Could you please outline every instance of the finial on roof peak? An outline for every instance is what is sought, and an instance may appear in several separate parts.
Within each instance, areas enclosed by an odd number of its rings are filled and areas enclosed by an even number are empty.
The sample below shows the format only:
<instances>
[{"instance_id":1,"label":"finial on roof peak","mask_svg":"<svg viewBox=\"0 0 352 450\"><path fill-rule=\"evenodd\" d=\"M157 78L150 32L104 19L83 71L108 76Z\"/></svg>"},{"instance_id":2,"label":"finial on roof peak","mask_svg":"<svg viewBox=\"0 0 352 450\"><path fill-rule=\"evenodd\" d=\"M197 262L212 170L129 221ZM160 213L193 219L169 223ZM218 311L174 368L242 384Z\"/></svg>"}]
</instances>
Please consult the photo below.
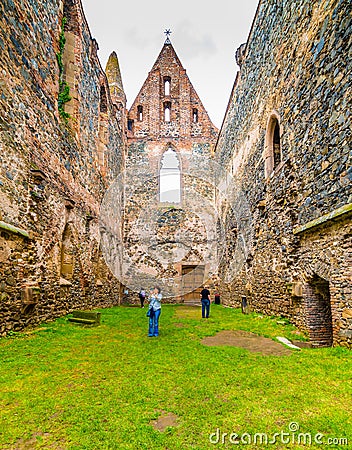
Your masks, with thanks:
<instances>
[{"instance_id":1,"label":"finial on roof peak","mask_svg":"<svg viewBox=\"0 0 352 450\"><path fill-rule=\"evenodd\" d=\"M171 44L171 42L169 38L169 37L172 33L173 32L169 29L166 29L164 32L164 33L166 36L165 44Z\"/></svg>"}]
</instances>

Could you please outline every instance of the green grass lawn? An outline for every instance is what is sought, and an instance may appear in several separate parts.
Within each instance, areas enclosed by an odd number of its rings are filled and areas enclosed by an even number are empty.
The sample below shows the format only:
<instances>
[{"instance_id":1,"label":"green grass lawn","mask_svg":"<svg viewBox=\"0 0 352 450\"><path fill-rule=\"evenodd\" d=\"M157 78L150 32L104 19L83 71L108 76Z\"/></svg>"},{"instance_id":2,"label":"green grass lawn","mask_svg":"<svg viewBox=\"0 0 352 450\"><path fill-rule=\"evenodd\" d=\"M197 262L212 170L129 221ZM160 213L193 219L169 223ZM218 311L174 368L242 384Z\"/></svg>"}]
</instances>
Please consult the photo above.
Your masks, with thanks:
<instances>
[{"instance_id":1,"label":"green grass lawn","mask_svg":"<svg viewBox=\"0 0 352 450\"><path fill-rule=\"evenodd\" d=\"M352 386L352 352L342 348L293 350L289 356L266 356L236 347L208 347L201 343L202 337L214 335L221 330L248 330L267 337L285 336L298 338L292 325L277 324L277 320L252 314L245 316L238 310L212 305L210 320L200 319L200 308L195 307L188 312L178 306L164 305L160 321L160 337L148 339L146 309L122 307L102 310L102 325L93 329L68 323L66 317L42 326L32 332L19 334L0 340L0 449L121 449L170 450L232 448L323 448L328 446L315 444L303 446L292 442L299 432L315 434L322 433L324 443L330 438L348 438L349 445L329 444L328 448L352 448ZM274 433L289 432L289 423L299 423L299 431L294 434L293 424L289 437L277 436L275 445L253 444L254 433L266 433L272 441ZM177 424L160 431L153 428L151 422L168 413L177 415ZM230 433L245 434L244 443L252 438L252 445L230 443ZM212 436L213 444L208 438L219 429L220 439L216 444L217 434ZM222 444L221 433L229 433L224 438Z\"/></svg>"}]
</instances>

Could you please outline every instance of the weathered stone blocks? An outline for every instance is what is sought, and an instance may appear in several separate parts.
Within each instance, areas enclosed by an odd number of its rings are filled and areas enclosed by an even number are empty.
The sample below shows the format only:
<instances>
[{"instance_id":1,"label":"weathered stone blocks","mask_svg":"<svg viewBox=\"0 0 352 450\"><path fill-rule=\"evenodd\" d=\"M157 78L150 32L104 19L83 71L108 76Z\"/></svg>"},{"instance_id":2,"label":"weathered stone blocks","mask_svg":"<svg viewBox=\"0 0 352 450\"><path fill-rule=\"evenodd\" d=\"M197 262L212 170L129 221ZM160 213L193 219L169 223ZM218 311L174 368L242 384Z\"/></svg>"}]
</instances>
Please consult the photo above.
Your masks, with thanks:
<instances>
[{"instance_id":1,"label":"weathered stone blocks","mask_svg":"<svg viewBox=\"0 0 352 450\"><path fill-rule=\"evenodd\" d=\"M351 51L351 29L346 18L350 16L350 6L345 2L329 0L323 4L301 0L292 3L292 8L285 2L280 5L275 1L270 0L260 3L245 50L241 57L241 69L237 76L233 93L216 148L216 156L219 162L236 181L238 189L246 195L253 221L254 240L250 244L250 256L229 283L222 284L225 302L239 306L247 284L251 286L249 299L252 309L270 314L281 314L290 318L313 336L315 325L309 317L320 317L321 298L326 297L331 308L331 316L326 315L326 328L320 324L322 339L331 327L333 344L351 346L351 324L343 316L351 307L351 229L349 209L352 194L351 183L346 182L351 165L351 149L350 118L347 105L351 103L351 79L346 62ZM266 174L265 160L271 154L267 139L270 134L270 119L273 115L278 119L280 132L274 145L280 145L280 163ZM230 251L221 264L220 277L224 278L226 269L234 256ZM296 283L302 283L304 287L303 297L292 297L292 286ZM223 211L224 222L228 221L229 210L219 204L218 209ZM314 292L318 282L327 287L322 294ZM308 302L308 293L313 291L312 302Z\"/></svg>"},{"instance_id":2,"label":"weathered stone blocks","mask_svg":"<svg viewBox=\"0 0 352 450\"><path fill-rule=\"evenodd\" d=\"M0 60L1 64L0 83L0 221L0 284L1 288L0 335L65 314L75 308L89 308L114 305L119 302L120 283L114 279L105 264L99 247L100 243L98 220L100 203L107 187L123 168L125 139L123 114L117 119L117 106L110 97L108 81L96 56L96 45L91 37L80 2L47 0L43 2L32 2L25 7L23 3L6 1L0 5ZM58 64L59 40L64 16L66 18L64 72L75 107L65 105L70 116L67 123L59 116L58 103L60 69ZM105 112L100 113L103 87L106 91ZM68 256L72 257L69 273L67 262ZM102 138L101 128L105 130ZM67 237L68 226L71 231Z\"/></svg>"}]
</instances>

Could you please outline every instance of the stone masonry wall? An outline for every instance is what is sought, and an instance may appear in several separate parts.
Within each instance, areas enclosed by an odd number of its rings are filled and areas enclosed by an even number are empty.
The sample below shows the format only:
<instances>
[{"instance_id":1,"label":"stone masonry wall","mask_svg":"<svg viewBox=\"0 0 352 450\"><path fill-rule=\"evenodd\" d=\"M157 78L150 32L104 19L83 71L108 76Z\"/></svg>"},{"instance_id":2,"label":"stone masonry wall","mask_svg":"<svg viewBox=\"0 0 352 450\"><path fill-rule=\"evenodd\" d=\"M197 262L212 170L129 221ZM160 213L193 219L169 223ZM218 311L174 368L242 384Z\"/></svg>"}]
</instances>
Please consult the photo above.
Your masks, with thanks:
<instances>
[{"instance_id":1,"label":"stone masonry wall","mask_svg":"<svg viewBox=\"0 0 352 450\"><path fill-rule=\"evenodd\" d=\"M4 0L0 6L0 63L1 67L0 90L0 269L0 335L62 315L76 308L89 308L118 304L120 285L112 276L105 264L99 247L100 239L98 219L100 203L107 187L124 167L124 124L117 119L117 109L109 96L109 86L96 54L97 46L90 34L80 2L50 0L42 1L21 1ZM69 86L72 99L64 104L64 109L69 116L67 122L59 115L58 104L60 69L58 64L59 40L64 16L66 41L62 55L63 65L63 78ZM69 59L73 51L74 59Z\"/></svg>"},{"instance_id":2,"label":"stone masonry wall","mask_svg":"<svg viewBox=\"0 0 352 450\"><path fill-rule=\"evenodd\" d=\"M227 191L218 197L218 209L225 224L232 221L227 218L234 214L234 240L227 245L236 248L242 257L241 264L234 265L232 257L236 250L224 253L221 272L223 297L227 303L239 306L242 297L249 299L252 309L266 313L289 317L303 329L311 332L306 309L305 286L317 286L317 279L327 282L331 304L333 343L352 346L351 295L351 250L350 205L352 200L351 177L351 129L349 105L351 101L351 74L348 63L351 52L351 2L329 0L322 2L261 0L244 53L239 61L241 65L216 148L216 157L231 179L231 185L245 198L246 214L232 213L231 200L226 203ZM241 223L242 219L247 221L246 233ZM224 180L219 176L218 185Z\"/></svg>"},{"instance_id":3,"label":"stone masonry wall","mask_svg":"<svg viewBox=\"0 0 352 450\"><path fill-rule=\"evenodd\" d=\"M124 218L124 246L125 250L124 261L126 265L126 283L134 292L144 286L149 288L157 282L163 287L164 295L175 301L181 293L181 276L182 264L208 264L209 241L216 240L211 234L215 228L213 213L213 188L209 150L209 144L178 142L177 146L173 143L180 161L181 173L181 203L159 202L159 181L160 161L168 146L165 142L130 141L126 167ZM129 301L139 298L131 293Z\"/></svg>"},{"instance_id":4,"label":"stone masonry wall","mask_svg":"<svg viewBox=\"0 0 352 450\"><path fill-rule=\"evenodd\" d=\"M128 132L128 155L126 159L126 177L124 237L125 241L126 282L133 291L152 287L157 281L170 301L179 300L182 293L182 265L205 264L208 271L208 246L212 231L216 227L213 223L213 180L210 162L216 138L217 132L189 79L169 39L162 49L129 111L128 116L130 128ZM164 153L171 148L177 156L180 171L181 187L181 201L177 203L161 202L159 196L160 170ZM170 116L168 121L164 113L165 103L170 104ZM169 90L165 86L165 80L169 80Z\"/></svg>"}]
</instances>

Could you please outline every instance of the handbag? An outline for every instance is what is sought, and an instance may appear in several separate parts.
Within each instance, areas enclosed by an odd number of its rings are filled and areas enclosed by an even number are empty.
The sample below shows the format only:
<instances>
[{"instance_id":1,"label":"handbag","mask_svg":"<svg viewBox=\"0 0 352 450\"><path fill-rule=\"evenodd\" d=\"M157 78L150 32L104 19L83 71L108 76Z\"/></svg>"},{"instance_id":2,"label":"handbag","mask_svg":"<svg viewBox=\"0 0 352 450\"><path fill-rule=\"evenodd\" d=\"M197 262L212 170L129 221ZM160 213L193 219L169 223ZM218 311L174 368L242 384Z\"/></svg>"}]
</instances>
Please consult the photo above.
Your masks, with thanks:
<instances>
[{"instance_id":1,"label":"handbag","mask_svg":"<svg viewBox=\"0 0 352 450\"><path fill-rule=\"evenodd\" d=\"M154 311L153 307L152 307L148 309L146 316L151 318L152 317L154 316Z\"/></svg>"}]
</instances>

